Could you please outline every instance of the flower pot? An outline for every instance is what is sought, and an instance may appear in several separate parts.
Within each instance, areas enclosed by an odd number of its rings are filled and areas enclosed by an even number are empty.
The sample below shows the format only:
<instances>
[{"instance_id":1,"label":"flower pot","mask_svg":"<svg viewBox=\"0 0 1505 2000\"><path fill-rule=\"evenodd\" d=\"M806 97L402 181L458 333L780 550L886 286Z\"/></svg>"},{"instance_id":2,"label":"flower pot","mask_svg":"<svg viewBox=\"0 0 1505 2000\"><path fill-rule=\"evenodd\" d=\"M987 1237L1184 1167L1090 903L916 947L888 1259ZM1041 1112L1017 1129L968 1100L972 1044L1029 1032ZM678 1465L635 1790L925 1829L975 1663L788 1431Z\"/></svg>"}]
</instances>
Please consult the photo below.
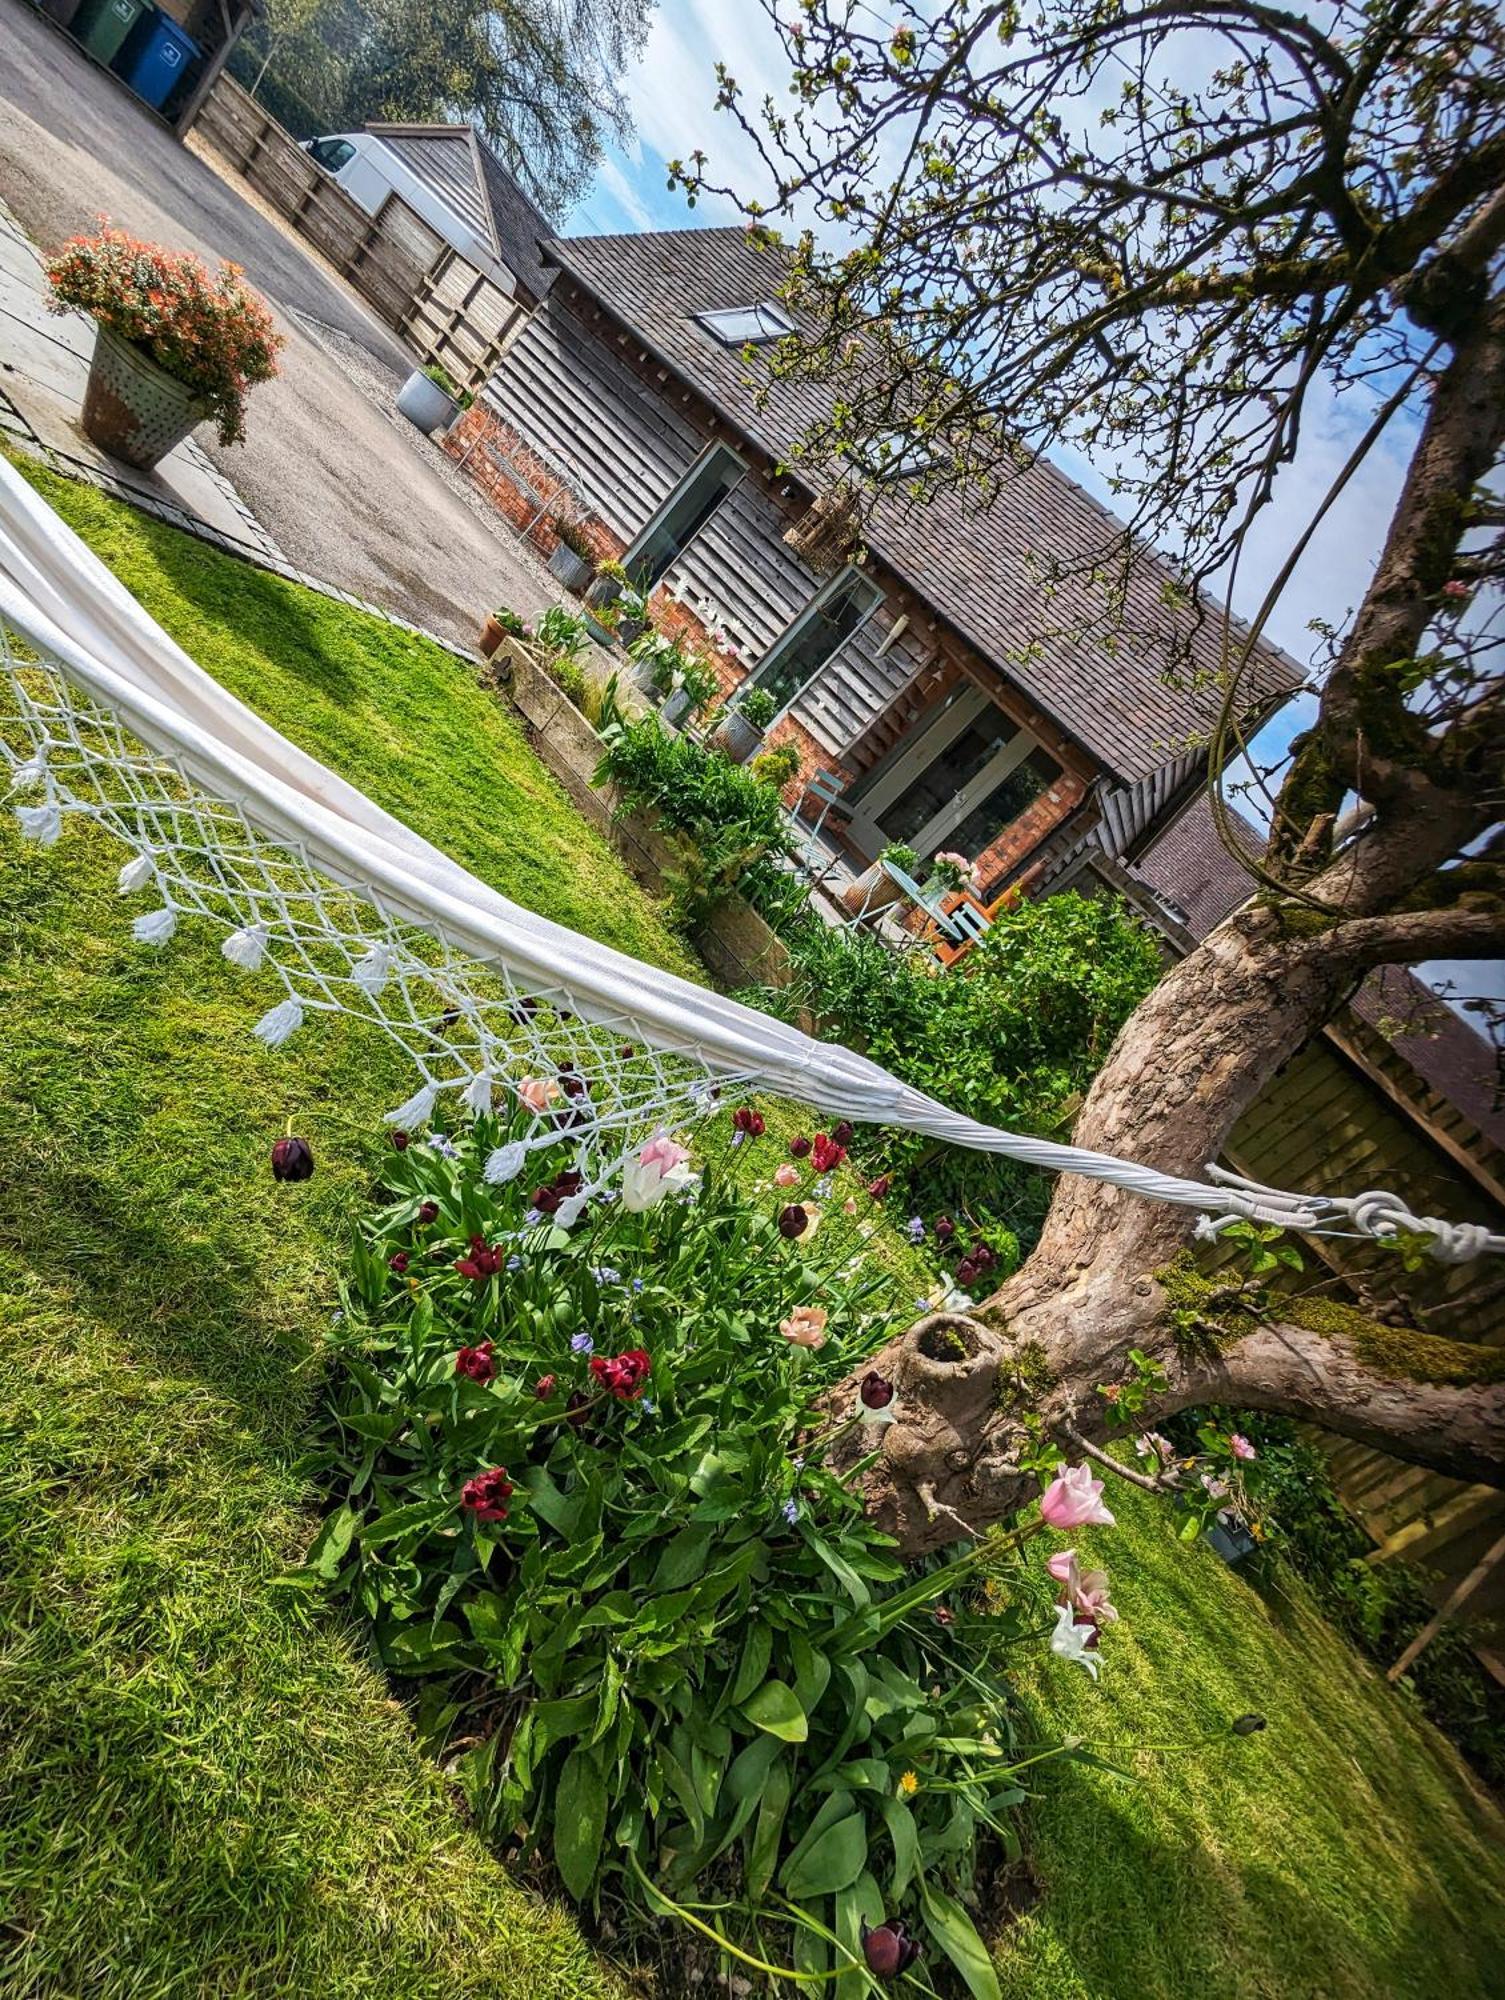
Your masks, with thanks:
<instances>
[{"instance_id":1,"label":"flower pot","mask_svg":"<svg viewBox=\"0 0 1505 2000\"><path fill-rule=\"evenodd\" d=\"M556 546L548 558L548 569L568 590L577 595L584 593L594 574L591 563L562 541Z\"/></svg>"},{"instance_id":2,"label":"flower pot","mask_svg":"<svg viewBox=\"0 0 1505 2000\"><path fill-rule=\"evenodd\" d=\"M887 874L879 862L874 861L843 894L842 902L850 914L873 916L903 900L906 892Z\"/></svg>"},{"instance_id":3,"label":"flower pot","mask_svg":"<svg viewBox=\"0 0 1505 2000\"><path fill-rule=\"evenodd\" d=\"M739 710L731 709L726 712L711 741L733 762L741 764L746 762L762 748L764 741L764 732L751 723Z\"/></svg>"},{"instance_id":4,"label":"flower pot","mask_svg":"<svg viewBox=\"0 0 1505 2000\"><path fill-rule=\"evenodd\" d=\"M112 456L134 466L151 470L209 414L207 407L186 386L158 365L143 349L101 324L97 330L82 412L82 425L86 434Z\"/></svg>"},{"instance_id":5,"label":"flower pot","mask_svg":"<svg viewBox=\"0 0 1505 2000\"><path fill-rule=\"evenodd\" d=\"M426 435L438 429L448 429L460 415L459 404L420 370L415 370L408 377L397 397L397 410Z\"/></svg>"},{"instance_id":6,"label":"flower pot","mask_svg":"<svg viewBox=\"0 0 1505 2000\"><path fill-rule=\"evenodd\" d=\"M486 657L491 657L506 635L506 628L493 616L488 615L481 629L478 643L481 654Z\"/></svg>"},{"instance_id":7,"label":"flower pot","mask_svg":"<svg viewBox=\"0 0 1505 2000\"><path fill-rule=\"evenodd\" d=\"M586 604L591 608L600 609L616 601L621 593L623 586L615 577L596 575L590 584L585 594Z\"/></svg>"},{"instance_id":8,"label":"flower pot","mask_svg":"<svg viewBox=\"0 0 1505 2000\"><path fill-rule=\"evenodd\" d=\"M609 647L615 644L616 636L613 631L590 616L588 610L584 615L584 622L592 636L598 644Z\"/></svg>"},{"instance_id":9,"label":"flower pot","mask_svg":"<svg viewBox=\"0 0 1505 2000\"><path fill-rule=\"evenodd\" d=\"M690 706L690 696L683 688L671 693L664 703L661 712L663 721L672 726L679 726L682 720L687 720Z\"/></svg>"}]
</instances>

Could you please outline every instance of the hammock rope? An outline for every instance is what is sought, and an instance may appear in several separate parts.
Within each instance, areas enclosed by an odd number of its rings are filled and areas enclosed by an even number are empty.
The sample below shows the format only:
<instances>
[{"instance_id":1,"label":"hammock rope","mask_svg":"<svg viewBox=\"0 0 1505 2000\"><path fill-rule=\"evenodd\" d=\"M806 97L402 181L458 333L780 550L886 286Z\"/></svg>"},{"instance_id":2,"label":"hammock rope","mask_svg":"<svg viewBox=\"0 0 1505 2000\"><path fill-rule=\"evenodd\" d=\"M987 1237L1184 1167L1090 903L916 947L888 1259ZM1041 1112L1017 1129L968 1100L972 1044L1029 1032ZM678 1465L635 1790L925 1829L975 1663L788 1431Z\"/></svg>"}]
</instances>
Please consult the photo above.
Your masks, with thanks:
<instances>
[{"instance_id":1,"label":"hammock rope","mask_svg":"<svg viewBox=\"0 0 1505 2000\"><path fill-rule=\"evenodd\" d=\"M406 1129L484 1111L509 1094L535 1114L534 1136L499 1149L487 1166L492 1178L510 1178L566 1128L578 1147L584 1204L647 1134L708 1113L726 1090L773 1092L836 1118L894 1126L1200 1211L1199 1236L1214 1236L1239 1218L1314 1233L1418 1237L1448 1263L1505 1252L1505 1238L1482 1226L1414 1215L1394 1194L1372 1190L1349 1196L1287 1193L1210 1166L1203 1182L977 1123L928 1098L867 1059L587 939L504 898L284 738L197 668L11 466L0 459L0 746L12 809L25 836L51 847L72 818L92 822L122 843L121 893L132 900L134 937L145 949L165 947L184 918L217 926L225 960L247 974L272 973L282 996L255 1021L254 1033L279 1048L320 1016L351 1015L385 1032L411 1062L417 1087L388 1117Z\"/></svg>"}]
</instances>

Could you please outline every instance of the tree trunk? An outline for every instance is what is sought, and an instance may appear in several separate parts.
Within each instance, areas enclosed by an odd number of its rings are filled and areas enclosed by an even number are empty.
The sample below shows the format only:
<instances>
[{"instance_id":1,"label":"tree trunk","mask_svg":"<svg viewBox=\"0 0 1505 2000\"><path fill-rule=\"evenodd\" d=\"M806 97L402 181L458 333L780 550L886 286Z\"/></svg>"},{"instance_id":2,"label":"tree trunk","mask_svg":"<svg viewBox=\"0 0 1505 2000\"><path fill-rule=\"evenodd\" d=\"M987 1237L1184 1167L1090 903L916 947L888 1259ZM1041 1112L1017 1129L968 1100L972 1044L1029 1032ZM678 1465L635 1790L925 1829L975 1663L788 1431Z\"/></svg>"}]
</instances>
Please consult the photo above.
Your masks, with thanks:
<instances>
[{"instance_id":1,"label":"tree trunk","mask_svg":"<svg viewBox=\"0 0 1505 2000\"><path fill-rule=\"evenodd\" d=\"M1063 1176L1038 1247L1021 1270L971 1315L938 1315L919 1324L870 1364L898 1384L899 1412L864 1479L871 1509L909 1553L933 1548L1009 1516L1039 1489L1018 1461L1043 1429L1071 1456L1112 1434L1112 1405L1097 1392L1124 1379L1130 1348L1148 1353L1166 1370L1167 1390L1144 1415L1147 1425L1186 1406L1218 1401L1308 1415L1334 1429L1468 1478L1499 1478L1505 1461L1505 1387L1487 1382L1490 1352L1418 1337L1396 1343L1391 1370L1377 1364L1385 1332L1364 1322L1327 1336L1238 1314L1210 1336L1223 1345L1213 1353L1176 1325L1162 1276L1187 1244L1189 1212L1069 1175ZM1292 937L1280 910L1250 903L1166 975L1125 1025L1089 1095L1075 1131L1076 1143L1193 1177L1219 1156L1231 1128L1276 1072L1329 1017L1356 981L1339 929ZM849 1464L870 1447L870 1432L843 1446ZM1462 1379L1429 1383L1406 1374L1407 1361L1422 1374Z\"/></svg>"}]
</instances>

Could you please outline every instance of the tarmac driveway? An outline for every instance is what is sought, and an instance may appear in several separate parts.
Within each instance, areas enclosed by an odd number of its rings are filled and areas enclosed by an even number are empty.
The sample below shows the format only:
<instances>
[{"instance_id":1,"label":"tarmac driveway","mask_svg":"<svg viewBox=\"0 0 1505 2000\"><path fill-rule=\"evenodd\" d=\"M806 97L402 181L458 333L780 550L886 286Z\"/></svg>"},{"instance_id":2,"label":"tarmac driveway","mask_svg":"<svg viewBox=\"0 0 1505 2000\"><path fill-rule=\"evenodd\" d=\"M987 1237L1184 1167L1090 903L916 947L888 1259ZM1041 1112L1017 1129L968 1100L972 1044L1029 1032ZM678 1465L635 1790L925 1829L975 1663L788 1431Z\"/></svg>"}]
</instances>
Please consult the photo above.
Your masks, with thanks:
<instances>
[{"instance_id":1,"label":"tarmac driveway","mask_svg":"<svg viewBox=\"0 0 1505 2000\"><path fill-rule=\"evenodd\" d=\"M272 306L287 342L278 379L251 392L248 445L222 450L206 428L197 437L296 567L460 642L471 644L481 612L502 601L534 614L551 596L499 520L495 528L456 494L432 462L432 448L404 435L292 315L304 314L366 350L376 373L405 374L413 364L403 348L345 287L220 178L23 0L0 0L0 193L34 240L46 249L105 218L141 237L238 263Z\"/></svg>"}]
</instances>

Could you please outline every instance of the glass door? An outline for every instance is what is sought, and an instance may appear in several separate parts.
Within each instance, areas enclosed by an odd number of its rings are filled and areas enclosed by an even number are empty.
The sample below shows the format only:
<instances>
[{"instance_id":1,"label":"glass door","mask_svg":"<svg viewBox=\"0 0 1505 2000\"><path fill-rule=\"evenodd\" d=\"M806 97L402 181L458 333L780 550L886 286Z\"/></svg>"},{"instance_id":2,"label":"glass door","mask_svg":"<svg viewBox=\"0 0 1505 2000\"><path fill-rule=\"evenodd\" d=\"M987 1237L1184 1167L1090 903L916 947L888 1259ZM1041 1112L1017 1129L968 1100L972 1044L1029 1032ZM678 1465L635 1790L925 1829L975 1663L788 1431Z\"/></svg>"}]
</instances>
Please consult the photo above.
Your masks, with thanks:
<instances>
[{"instance_id":1,"label":"glass door","mask_svg":"<svg viewBox=\"0 0 1505 2000\"><path fill-rule=\"evenodd\" d=\"M927 862L939 848L950 846L974 858L1061 772L1030 736L975 688L962 696L931 728L920 733L911 749L885 767L862 800L863 814L875 825L883 843L898 842L911 847Z\"/></svg>"}]
</instances>

